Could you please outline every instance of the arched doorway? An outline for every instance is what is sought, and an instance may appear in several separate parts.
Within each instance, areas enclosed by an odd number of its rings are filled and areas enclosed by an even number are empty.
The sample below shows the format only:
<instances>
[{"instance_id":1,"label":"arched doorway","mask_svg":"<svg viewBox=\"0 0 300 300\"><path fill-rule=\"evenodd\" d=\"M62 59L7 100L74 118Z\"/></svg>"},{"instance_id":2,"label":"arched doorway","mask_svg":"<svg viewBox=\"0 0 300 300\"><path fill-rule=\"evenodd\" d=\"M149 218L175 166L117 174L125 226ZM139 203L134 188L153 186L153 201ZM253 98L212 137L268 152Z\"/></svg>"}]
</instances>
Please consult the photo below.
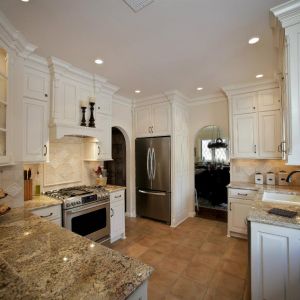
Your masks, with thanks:
<instances>
[{"instance_id":1,"label":"arched doorway","mask_svg":"<svg viewBox=\"0 0 300 300\"><path fill-rule=\"evenodd\" d=\"M112 161L105 161L104 165L107 170L108 175L107 176L107 183L109 184L122 186L126 186L126 141L124 136L121 130L116 127L112 127ZM125 212L127 207L126 198L125 199Z\"/></svg>"},{"instance_id":2,"label":"arched doorway","mask_svg":"<svg viewBox=\"0 0 300 300\"><path fill-rule=\"evenodd\" d=\"M196 215L203 217L225 220L227 219L227 190L226 186L230 183L230 175L228 143L228 138L224 137L218 126L210 125L200 129L196 135L194 147L195 169L195 199Z\"/></svg>"}]
</instances>

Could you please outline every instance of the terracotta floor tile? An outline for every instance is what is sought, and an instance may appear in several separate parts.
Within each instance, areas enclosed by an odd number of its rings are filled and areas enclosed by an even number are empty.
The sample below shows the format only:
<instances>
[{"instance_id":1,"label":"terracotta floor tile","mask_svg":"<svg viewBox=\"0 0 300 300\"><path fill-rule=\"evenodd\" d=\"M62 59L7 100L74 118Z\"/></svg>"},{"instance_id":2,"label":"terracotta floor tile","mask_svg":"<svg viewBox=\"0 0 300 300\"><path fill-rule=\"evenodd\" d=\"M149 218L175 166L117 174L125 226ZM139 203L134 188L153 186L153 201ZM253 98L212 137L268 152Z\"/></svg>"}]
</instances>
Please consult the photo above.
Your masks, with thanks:
<instances>
[{"instance_id":1,"label":"terracotta floor tile","mask_svg":"<svg viewBox=\"0 0 300 300\"><path fill-rule=\"evenodd\" d=\"M193 281L183 278L179 278L174 285L171 290L171 294L172 294L180 299L187 300L199 300L203 299L207 289L206 287L199 284Z\"/></svg>"},{"instance_id":2,"label":"terracotta floor tile","mask_svg":"<svg viewBox=\"0 0 300 300\"><path fill-rule=\"evenodd\" d=\"M208 286L208 285L212 279L214 274L215 274L215 270L203 264L200 264L190 263L185 269L182 274L182 276L188 279L190 279L204 286Z\"/></svg>"},{"instance_id":3,"label":"terracotta floor tile","mask_svg":"<svg viewBox=\"0 0 300 300\"><path fill-rule=\"evenodd\" d=\"M208 300L249 300L246 296L248 284L247 280L248 256L248 242L244 240L227 237L227 223L199 218L190 218L174 229L164 224L150 220L138 218L126 218L126 233L127 239L114 243L110 247L126 255L136 257L155 268L154 272L149 280L148 299L153 300L203 299Z\"/></svg>"},{"instance_id":4,"label":"terracotta floor tile","mask_svg":"<svg viewBox=\"0 0 300 300\"><path fill-rule=\"evenodd\" d=\"M148 250L148 247L141 246L140 244L136 243L135 243L124 249L124 254L128 256L134 257L138 257Z\"/></svg>"},{"instance_id":5,"label":"terracotta floor tile","mask_svg":"<svg viewBox=\"0 0 300 300\"><path fill-rule=\"evenodd\" d=\"M166 256L159 264L159 268L165 270L172 272L181 273L187 267L188 263L187 261L183 260L179 260L171 256Z\"/></svg>"},{"instance_id":6,"label":"terracotta floor tile","mask_svg":"<svg viewBox=\"0 0 300 300\"><path fill-rule=\"evenodd\" d=\"M219 256L215 254L203 253L198 253L200 254L196 254L193 259L192 262L196 264L203 264L213 269L216 269L220 264L221 260L220 256Z\"/></svg>"},{"instance_id":7,"label":"terracotta floor tile","mask_svg":"<svg viewBox=\"0 0 300 300\"><path fill-rule=\"evenodd\" d=\"M139 257L140 260L147 264L156 268L161 261L166 256L160 252L150 248Z\"/></svg>"}]
</instances>

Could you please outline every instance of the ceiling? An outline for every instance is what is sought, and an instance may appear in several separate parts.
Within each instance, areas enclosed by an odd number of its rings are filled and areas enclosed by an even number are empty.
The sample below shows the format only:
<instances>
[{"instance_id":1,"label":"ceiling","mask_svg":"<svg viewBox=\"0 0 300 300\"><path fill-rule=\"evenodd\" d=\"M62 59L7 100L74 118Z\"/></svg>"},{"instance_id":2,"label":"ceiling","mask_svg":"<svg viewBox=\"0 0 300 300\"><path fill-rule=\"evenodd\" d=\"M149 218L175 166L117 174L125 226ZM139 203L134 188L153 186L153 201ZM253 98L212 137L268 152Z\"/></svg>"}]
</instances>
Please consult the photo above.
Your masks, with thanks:
<instances>
[{"instance_id":1,"label":"ceiling","mask_svg":"<svg viewBox=\"0 0 300 300\"><path fill-rule=\"evenodd\" d=\"M38 47L37 54L47 57L55 56L85 70L105 77L112 83L120 87L119 94L126 97L137 99L176 89L191 98L201 97L219 92L222 86L255 81L255 74L263 73L265 78L272 78L276 70L276 53L272 39L272 32L269 25L269 8L287 1L270 0L156 0L136 14L121 0L31 0L27 3L16 0L0 0L0 8L16 28L24 34L27 39ZM259 35L261 40L257 45L248 46L248 39L255 35ZM104 65L96 65L93 60L98 57L104 60ZM135 89L142 90L139 95L134 94ZM195 90L200 86L204 87L202 91Z\"/></svg>"}]
</instances>

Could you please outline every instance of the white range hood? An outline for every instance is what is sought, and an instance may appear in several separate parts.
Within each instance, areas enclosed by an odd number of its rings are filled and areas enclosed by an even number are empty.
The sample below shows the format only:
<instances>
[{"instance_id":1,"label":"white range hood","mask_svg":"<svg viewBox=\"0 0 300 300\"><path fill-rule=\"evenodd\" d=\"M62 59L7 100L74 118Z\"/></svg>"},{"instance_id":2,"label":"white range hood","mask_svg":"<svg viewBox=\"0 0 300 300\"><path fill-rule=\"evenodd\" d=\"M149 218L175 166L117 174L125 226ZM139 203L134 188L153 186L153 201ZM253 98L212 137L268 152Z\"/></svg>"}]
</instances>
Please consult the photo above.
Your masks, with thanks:
<instances>
[{"instance_id":1,"label":"white range hood","mask_svg":"<svg viewBox=\"0 0 300 300\"><path fill-rule=\"evenodd\" d=\"M68 124L58 123L49 126L50 130L50 140L53 140L60 139L66 136L84 137L88 137L95 138L99 140L100 136L101 136L102 130L98 128L94 128L81 126L76 126Z\"/></svg>"}]
</instances>

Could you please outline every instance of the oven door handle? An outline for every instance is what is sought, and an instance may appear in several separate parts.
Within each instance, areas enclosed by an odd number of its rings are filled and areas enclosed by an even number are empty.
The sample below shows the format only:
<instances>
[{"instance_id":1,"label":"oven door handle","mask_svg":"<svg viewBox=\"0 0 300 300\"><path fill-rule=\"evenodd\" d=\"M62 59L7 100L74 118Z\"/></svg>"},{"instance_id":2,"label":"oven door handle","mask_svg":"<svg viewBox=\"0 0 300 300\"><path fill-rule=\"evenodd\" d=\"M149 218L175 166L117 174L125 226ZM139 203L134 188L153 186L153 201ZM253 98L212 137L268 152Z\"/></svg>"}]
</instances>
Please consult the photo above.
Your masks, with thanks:
<instances>
[{"instance_id":1,"label":"oven door handle","mask_svg":"<svg viewBox=\"0 0 300 300\"><path fill-rule=\"evenodd\" d=\"M108 202L104 202L106 203L96 204L98 205L86 206L82 206L79 208L67 210L64 211L68 214L72 214L73 213L80 212L91 209L96 208L103 207L110 203Z\"/></svg>"}]
</instances>

